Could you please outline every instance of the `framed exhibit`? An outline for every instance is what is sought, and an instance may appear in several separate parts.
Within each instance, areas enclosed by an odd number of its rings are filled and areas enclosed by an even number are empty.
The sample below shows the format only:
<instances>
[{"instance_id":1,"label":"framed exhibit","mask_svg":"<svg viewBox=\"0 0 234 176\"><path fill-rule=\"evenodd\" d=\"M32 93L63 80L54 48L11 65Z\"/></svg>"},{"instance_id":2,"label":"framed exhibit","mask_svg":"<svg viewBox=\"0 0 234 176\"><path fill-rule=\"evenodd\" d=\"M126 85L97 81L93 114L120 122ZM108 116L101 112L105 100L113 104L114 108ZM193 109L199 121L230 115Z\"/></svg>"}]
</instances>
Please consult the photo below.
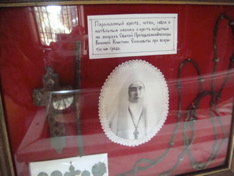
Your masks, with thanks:
<instances>
[{"instance_id":1,"label":"framed exhibit","mask_svg":"<svg viewBox=\"0 0 234 176\"><path fill-rule=\"evenodd\" d=\"M158 0L144 1L140 0L100 1L58 1L16 0L10 1L0 0L0 30L1 34L0 75L1 94L0 105L0 175L33 176L98 176L117 175L121 176L138 175L158 175L162 176L177 175L234 175L233 143L234 125L234 6L233 0L184 0L172 1Z\"/></svg>"}]
</instances>

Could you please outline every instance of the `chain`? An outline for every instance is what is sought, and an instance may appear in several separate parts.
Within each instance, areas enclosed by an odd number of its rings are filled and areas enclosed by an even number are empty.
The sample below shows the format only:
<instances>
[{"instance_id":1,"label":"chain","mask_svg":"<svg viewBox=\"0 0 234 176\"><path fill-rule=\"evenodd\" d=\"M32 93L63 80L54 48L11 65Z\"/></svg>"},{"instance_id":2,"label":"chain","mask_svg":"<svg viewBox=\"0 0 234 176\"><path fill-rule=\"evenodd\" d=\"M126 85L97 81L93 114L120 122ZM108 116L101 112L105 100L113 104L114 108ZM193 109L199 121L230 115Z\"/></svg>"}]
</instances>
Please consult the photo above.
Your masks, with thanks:
<instances>
[{"instance_id":1,"label":"chain","mask_svg":"<svg viewBox=\"0 0 234 176\"><path fill-rule=\"evenodd\" d=\"M49 48L44 48L43 51L43 58L45 69L48 67L52 67L51 59L49 55L49 52L52 50Z\"/></svg>"},{"instance_id":2,"label":"chain","mask_svg":"<svg viewBox=\"0 0 234 176\"><path fill-rule=\"evenodd\" d=\"M138 139L138 135L139 133L138 128L140 121L142 117L143 112L143 108L142 110L139 118L138 119L137 123L135 123L133 114L130 109L129 107L128 110L130 114L132 122L135 128L134 132L133 133L135 139Z\"/></svg>"},{"instance_id":3,"label":"chain","mask_svg":"<svg viewBox=\"0 0 234 176\"><path fill-rule=\"evenodd\" d=\"M138 171L143 171L156 165L162 161L168 154L172 148L179 128L180 127L182 118L186 120L183 124L183 138L184 148L178 157L177 161L172 168L160 174L162 176L166 176L175 170L183 159L186 154L188 155L191 167L195 170L203 170L217 157L220 150L227 137L227 134L221 119L218 113L217 107L216 107L223 91L230 77L230 74L233 67L234 59L234 50L230 60L227 71L226 76L222 84L220 90L216 91L215 83L216 73L218 65L219 60L218 55L217 44L218 28L221 20L227 19L232 30L233 40L234 42L234 21L224 14L223 14L218 17L214 29L214 56L213 61L214 65L212 75L211 86L210 90L203 90L203 86L204 78L202 78L201 73L199 67L197 63L191 59L186 59L182 61L179 67L177 77L177 82L176 86L178 93L178 101L177 122L175 126L174 130L169 141L169 146L162 155L158 158L154 160L148 159L146 158L138 160L135 164L132 170L124 173L120 174L122 176L131 174L136 175ZM209 112L209 119L212 125L213 130L214 134L214 143L210 155L205 162L197 162L192 154L191 147L196 137L195 132L196 131L195 127L197 120L196 116L201 100L210 95ZM186 113L182 113L182 95L181 72L184 66L188 64L188 63L192 64L197 71L199 87L198 88L198 92L196 96L192 102L188 107ZM222 135L221 139L219 139L217 126L221 126ZM188 133L190 128L191 134ZM139 166L143 164L146 166Z\"/></svg>"}]
</instances>

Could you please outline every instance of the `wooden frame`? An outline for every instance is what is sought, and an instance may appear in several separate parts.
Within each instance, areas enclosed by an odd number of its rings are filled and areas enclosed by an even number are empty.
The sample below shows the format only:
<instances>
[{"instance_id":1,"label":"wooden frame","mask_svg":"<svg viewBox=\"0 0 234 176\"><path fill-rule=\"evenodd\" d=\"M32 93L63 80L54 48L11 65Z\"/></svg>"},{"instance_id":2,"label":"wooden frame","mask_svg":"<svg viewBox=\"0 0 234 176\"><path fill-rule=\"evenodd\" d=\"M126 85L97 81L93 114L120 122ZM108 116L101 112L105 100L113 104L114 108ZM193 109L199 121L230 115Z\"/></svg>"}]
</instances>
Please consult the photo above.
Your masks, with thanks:
<instances>
[{"instance_id":1,"label":"wooden frame","mask_svg":"<svg viewBox=\"0 0 234 176\"><path fill-rule=\"evenodd\" d=\"M8 0L0 0L0 7L9 7L28 6L32 6L49 5L54 4L58 5L62 5L67 4L65 5L76 4L84 4L82 5L89 4L191 4L210 5L234 5L234 4L233 0L186 0L139 0L110 0L112 1L106 0L85 0L69 1L65 1L61 0L59 1L35 0L14 0L9 2Z\"/></svg>"},{"instance_id":2,"label":"wooden frame","mask_svg":"<svg viewBox=\"0 0 234 176\"><path fill-rule=\"evenodd\" d=\"M14 175L14 171L12 161L10 149L7 135L7 131L5 122L4 113L2 102L2 99L0 94L0 175L9 175L13 176Z\"/></svg>"},{"instance_id":3,"label":"wooden frame","mask_svg":"<svg viewBox=\"0 0 234 176\"><path fill-rule=\"evenodd\" d=\"M70 1L55 1L53 2L45 0L39 1L41 0L14 0L9 2L8 0L0 0L0 7L15 7L32 6L49 5L54 4L59 5L82 4L80 5L95 4L186 4L209 5L234 5L234 0L205 0L201 1L197 0L176 0L172 1L168 0L145 0L147 1L139 0L110 0L112 1L104 0L92 0ZM14 176L14 168L9 144L8 139L6 123L4 115L4 109L1 94L0 97L0 175L7 175ZM233 102L233 111L232 116L231 133L229 147L227 156L229 156L226 166L218 169L212 170L208 170L195 175L199 176L206 175L213 175L217 176L226 175L230 175L230 176L234 174L234 157L233 153L234 147L234 100ZM192 172L185 175L194 175Z\"/></svg>"}]
</instances>

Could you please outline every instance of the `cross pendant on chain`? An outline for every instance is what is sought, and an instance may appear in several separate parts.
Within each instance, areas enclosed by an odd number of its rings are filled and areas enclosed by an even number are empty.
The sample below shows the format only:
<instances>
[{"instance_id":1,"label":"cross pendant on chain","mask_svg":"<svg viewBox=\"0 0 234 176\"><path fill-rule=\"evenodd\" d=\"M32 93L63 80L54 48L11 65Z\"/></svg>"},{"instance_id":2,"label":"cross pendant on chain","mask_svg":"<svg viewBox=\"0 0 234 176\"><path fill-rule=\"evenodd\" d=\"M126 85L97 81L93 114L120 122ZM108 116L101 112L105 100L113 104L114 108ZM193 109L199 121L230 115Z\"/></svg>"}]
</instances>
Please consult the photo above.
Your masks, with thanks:
<instances>
[{"instance_id":1,"label":"cross pendant on chain","mask_svg":"<svg viewBox=\"0 0 234 176\"><path fill-rule=\"evenodd\" d=\"M138 136L139 132L135 126L135 131L133 133L135 139L138 139Z\"/></svg>"}]
</instances>

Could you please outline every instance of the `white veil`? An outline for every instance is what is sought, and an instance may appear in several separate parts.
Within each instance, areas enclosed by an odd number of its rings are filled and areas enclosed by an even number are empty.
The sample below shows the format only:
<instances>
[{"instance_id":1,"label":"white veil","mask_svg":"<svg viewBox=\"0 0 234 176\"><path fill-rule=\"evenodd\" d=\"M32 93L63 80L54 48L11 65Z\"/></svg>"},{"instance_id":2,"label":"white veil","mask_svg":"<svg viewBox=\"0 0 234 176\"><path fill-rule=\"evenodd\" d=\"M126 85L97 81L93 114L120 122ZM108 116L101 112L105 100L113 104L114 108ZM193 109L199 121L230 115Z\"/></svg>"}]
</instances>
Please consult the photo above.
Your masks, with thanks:
<instances>
[{"instance_id":1,"label":"white veil","mask_svg":"<svg viewBox=\"0 0 234 176\"><path fill-rule=\"evenodd\" d=\"M150 100L150 98L155 98L150 96L150 93L151 89L149 88L151 84L144 76L145 75L140 72L135 72L130 75L126 75L125 80L122 80L123 82L115 96L114 101L110 103L110 106L108 111L107 114L109 125L111 129L117 136L125 138L130 138L128 134L128 131L134 131L131 128L130 122L127 121L127 114L129 114L128 109L129 100L128 89L131 84L135 82L142 82L145 87L143 104L144 108L143 115L145 118L143 119L145 124L145 135L147 135L156 123L158 118L155 112L156 107L153 106L153 100ZM114 88L115 90L118 88Z\"/></svg>"}]
</instances>

